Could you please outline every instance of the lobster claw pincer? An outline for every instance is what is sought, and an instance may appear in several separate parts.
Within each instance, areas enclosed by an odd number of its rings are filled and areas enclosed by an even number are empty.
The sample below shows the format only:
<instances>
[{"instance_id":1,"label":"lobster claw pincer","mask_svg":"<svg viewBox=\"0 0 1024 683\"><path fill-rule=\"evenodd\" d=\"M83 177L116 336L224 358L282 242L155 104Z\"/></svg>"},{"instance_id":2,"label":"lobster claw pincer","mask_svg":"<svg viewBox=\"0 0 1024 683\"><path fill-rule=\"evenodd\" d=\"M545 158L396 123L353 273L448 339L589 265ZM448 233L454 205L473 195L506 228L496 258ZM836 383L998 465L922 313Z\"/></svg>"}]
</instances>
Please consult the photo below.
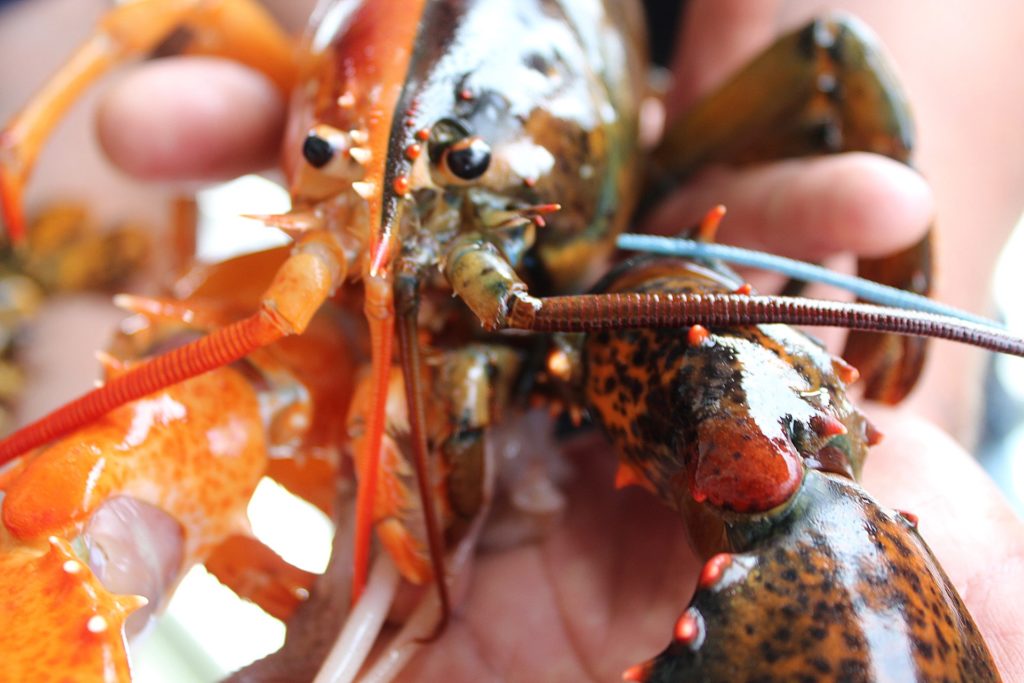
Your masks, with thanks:
<instances>
[{"instance_id":1,"label":"lobster claw pincer","mask_svg":"<svg viewBox=\"0 0 1024 683\"><path fill-rule=\"evenodd\" d=\"M707 329L697 324L688 331L627 330L589 335L583 344L589 403L627 465L663 500L681 512L695 548L707 561L690 604L676 623L673 640L659 656L626 671L625 680L708 682L761 681L999 681L992 658L961 600L918 533L912 516L884 511L855 481L878 433L846 397L845 387L857 377L855 371L804 335L780 324ZM718 264L668 259L640 258L622 265L601 286L612 292L736 291L741 282Z\"/></svg>"},{"instance_id":2,"label":"lobster claw pincer","mask_svg":"<svg viewBox=\"0 0 1024 683\"><path fill-rule=\"evenodd\" d=\"M775 511L756 515L726 515L726 533L733 552L714 555L705 566L692 601L676 625L673 641L656 658L627 672L632 679L649 683L665 681L899 681L920 680L999 681L990 653L962 601L916 530L916 519L884 510L856 484L843 477L809 469L794 499Z\"/></svg>"}]
</instances>

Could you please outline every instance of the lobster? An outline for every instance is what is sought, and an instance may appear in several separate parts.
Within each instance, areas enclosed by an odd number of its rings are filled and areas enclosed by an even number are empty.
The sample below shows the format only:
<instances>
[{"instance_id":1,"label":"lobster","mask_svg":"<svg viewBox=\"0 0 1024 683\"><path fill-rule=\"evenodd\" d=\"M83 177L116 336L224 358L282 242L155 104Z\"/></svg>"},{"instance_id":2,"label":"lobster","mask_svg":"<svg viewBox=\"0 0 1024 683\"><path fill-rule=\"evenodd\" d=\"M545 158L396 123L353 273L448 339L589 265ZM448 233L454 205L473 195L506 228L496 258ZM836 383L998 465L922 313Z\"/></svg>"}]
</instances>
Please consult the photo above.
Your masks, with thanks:
<instances>
[{"instance_id":1,"label":"lobster","mask_svg":"<svg viewBox=\"0 0 1024 683\"><path fill-rule=\"evenodd\" d=\"M216 513L192 514L152 491L162 466L128 484L121 473L102 483L187 520L185 564L201 560L238 530L230 523L260 469L260 418L252 393L227 366L247 357L266 374L282 369L274 350L287 338L312 332L327 300L361 292L368 350L363 379L336 389L354 407L346 423L360 481L355 514L352 590L357 613L367 584L372 530L407 580L435 587L434 621L417 637L438 638L452 609L443 547L471 543L489 499L488 434L514 406L517 379L531 392L580 393L621 453L620 483L639 483L683 513L698 551L709 557L693 604L679 620L666 653L626 674L633 680L733 680L743 668L752 678L803 674L842 680L934 675L997 681L995 667L966 610L906 517L886 514L854 483L874 431L843 393L855 372L793 331L752 326L761 322L840 322L874 330L924 330L1020 353L1019 343L996 332L917 317L909 325L879 310L779 305L758 298L717 267L675 261L627 262L603 281L607 295L576 294L604 266L639 194L638 112L645 64L641 21L630 3L325 2L295 65L287 41L249 0L165 3L148 0L113 9L64 74L3 132L0 188L8 227L20 235L20 187L49 126L77 89L113 62L149 51L182 25L194 39L186 49L226 54L255 65L294 94L284 145L294 210L262 220L294 236L291 254L276 253L274 280L256 299L257 313L223 325L231 316L189 301L121 300L135 311L215 328L207 335L130 366L111 363L105 385L0 442L3 462L56 438L58 445L22 458L4 472L5 549L13 565L51 572L55 585L86 584L104 613L69 627L98 668L90 676L125 676L124 654L116 654L120 625L136 601L108 596L61 535L79 534L96 501L70 500L60 513L45 514L36 490L69 462L86 494L103 451L76 448L80 427L123 444L139 419L185 434L183 451L219 455L218 419L243 425L246 473L219 475L240 485ZM655 158L667 176L686 177L698 164L775 158L783 147L801 152L865 149L907 159L909 126L890 78L858 68L878 59L852 22L821 19L781 39L770 52L671 129ZM792 85L793 99L771 111L805 118L773 136L738 135L735 99L770 76ZM919 344L901 338L857 355L872 377L871 392L895 400L909 389L923 359ZM556 339L549 387L538 387L529 362L536 352L502 329L588 333ZM253 271L248 260L211 277L213 296L231 298L229 278ZM902 285L921 279L919 266L904 255L885 263ZM230 397L241 416L190 403L212 393ZM12 586L5 596L26 613L46 608ZM146 430L147 456L159 460L164 430ZM780 388L781 404L759 404L764 383ZM882 115L861 120L862 95L881 106ZM751 626L760 617L781 623L770 635ZM511 30L517 38L515 52L493 48ZM737 657L720 648L741 641L753 656ZM857 552L879 559L878 571L863 571ZM791 71L776 67L779 56L797 58ZM658 326L689 329L687 336L654 331ZM200 491L206 466L190 466Z\"/></svg>"},{"instance_id":2,"label":"lobster","mask_svg":"<svg viewBox=\"0 0 1024 683\"><path fill-rule=\"evenodd\" d=\"M32 245L25 249L15 249L9 243L0 247L0 288L3 292L2 329L0 340L0 431L10 431L14 421L14 407L24 387L24 348L27 336L26 328L47 297L65 293L91 290L105 292L123 284L147 260L148 238L140 226L131 224L118 226L106 233L101 232L82 206L66 203L49 206L33 220Z\"/></svg>"}]
</instances>

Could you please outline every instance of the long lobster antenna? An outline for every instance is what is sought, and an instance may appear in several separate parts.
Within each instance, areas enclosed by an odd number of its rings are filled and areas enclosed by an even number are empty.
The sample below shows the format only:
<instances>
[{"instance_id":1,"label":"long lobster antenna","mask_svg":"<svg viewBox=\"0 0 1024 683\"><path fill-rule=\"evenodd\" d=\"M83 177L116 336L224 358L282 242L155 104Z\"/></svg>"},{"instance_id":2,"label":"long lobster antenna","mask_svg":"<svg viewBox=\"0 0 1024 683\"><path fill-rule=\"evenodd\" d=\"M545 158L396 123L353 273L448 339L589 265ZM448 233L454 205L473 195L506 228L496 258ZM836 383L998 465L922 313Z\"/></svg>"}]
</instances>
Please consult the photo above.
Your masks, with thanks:
<instances>
[{"instance_id":1,"label":"long lobster antenna","mask_svg":"<svg viewBox=\"0 0 1024 683\"><path fill-rule=\"evenodd\" d=\"M631 292L514 299L509 317L508 328L538 331L581 332L636 328L665 328L695 325L737 326L778 323L795 325L841 327L859 330L941 338L1011 355L1024 356L1024 339L997 328L930 313L865 304L833 302L796 297L762 296L714 293L692 294Z\"/></svg>"},{"instance_id":2,"label":"long lobster antenna","mask_svg":"<svg viewBox=\"0 0 1024 683\"><path fill-rule=\"evenodd\" d=\"M334 286L343 279L348 264L327 246L332 238L318 234L310 235L281 266L264 295L260 310L253 315L214 331L208 335L171 351L144 361L39 420L24 427L0 441L0 465L33 448L70 433L122 405L206 372L229 364L289 334L301 333Z\"/></svg>"},{"instance_id":3,"label":"long lobster antenna","mask_svg":"<svg viewBox=\"0 0 1024 683\"><path fill-rule=\"evenodd\" d=\"M16 431L0 442L0 465L33 448L68 434L108 413L117 407L213 369L232 363L255 350L284 336L283 332L260 312L186 345L142 363L44 417Z\"/></svg>"}]
</instances>

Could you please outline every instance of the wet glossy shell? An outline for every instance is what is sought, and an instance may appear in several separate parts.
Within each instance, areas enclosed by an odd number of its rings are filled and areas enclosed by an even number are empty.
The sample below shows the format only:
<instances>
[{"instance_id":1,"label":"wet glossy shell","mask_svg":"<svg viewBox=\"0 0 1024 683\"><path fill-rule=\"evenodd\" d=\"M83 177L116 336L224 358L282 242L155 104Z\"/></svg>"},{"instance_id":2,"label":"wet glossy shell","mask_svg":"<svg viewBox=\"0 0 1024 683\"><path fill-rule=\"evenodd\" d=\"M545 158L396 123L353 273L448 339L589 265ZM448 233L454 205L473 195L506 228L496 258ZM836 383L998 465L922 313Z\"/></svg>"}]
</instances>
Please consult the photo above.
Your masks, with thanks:
<instances>
[{"instance_id":1,"label":"wet glossy shell","mask_svg":"<svg viewBox=\"0 0 1024 683\"><path fill-rule=\"evenodd\" d=\"M805 466L856 476L866 452L865 420L845 397L845 385L834 369L835 359L806 335L783 325L764 325L745 328L676 330L630 330L590 334L584 346L587 401L627 465L640 473L665 502L685 512L695 500L740 512L762 512L782 504L794 494ZM687 292L736 290L741 281L708 267L677 259L648 259L635 262L610 277L610 291ZM690 523L692 533L701 533L703 525ZM837 439L836 430L846 429L847 435Z\"/></svg>"},{"instance_id":2,"label":"wet glossy shell","mask_svg":"<svg viewBox=\"0 0 1024 683\"><path fill-rule=\"evenodd\" d=\"M775 521L749 519L729 529L740 553L717 559L721 571L705 574L672 644L650 664L648 682L809 682L938 681L981 683L1000 680L989 652L961 600L911 522L899 514L883 511L856 483L811 470L788 515Z\"/></svg>"}]
</instances>

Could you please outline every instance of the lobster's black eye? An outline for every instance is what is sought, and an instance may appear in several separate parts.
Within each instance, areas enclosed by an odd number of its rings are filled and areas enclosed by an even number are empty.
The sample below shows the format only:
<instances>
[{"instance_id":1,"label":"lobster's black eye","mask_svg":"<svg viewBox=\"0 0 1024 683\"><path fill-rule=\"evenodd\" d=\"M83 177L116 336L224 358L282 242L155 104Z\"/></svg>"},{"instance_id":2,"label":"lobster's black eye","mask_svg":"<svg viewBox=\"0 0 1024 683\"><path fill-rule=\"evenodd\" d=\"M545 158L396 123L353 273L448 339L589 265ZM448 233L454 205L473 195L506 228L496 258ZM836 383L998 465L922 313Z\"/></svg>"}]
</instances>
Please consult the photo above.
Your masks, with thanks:
<instances>
[{"instance_id":1,"label":"lobster's black eye","mask_svg":"<svg viewBox=\"0 0 1024 683\"><path fill-rule=\"evenodd\" d=\"M329 141L313 133L309 133L304 142L302 151L303 155L309 164L316 168L321 168L330 162L336 151Z\"/></svg>"},{"instance_id":2,"label":"lobster's black eye","mask_svg":"<svg viewBox=\"0 0 1024 683\"><path fill-rule=\"evenodd\" d=\"M431 128L428 143L428 153L431 162L436 165L440 165L445 151L452 145L469 137L469 132L463 124L453 119L444 118L437 121Z\"/></svg>"},{"instance_id":3,"label":"lobster's black eye","mask_svg":"<svg viewBox=\"0 0 1024 683\"><path fill-rule=\"evenodd\" d=\"M479 138L473 137L462 140L451 145L446 151L444 159L449 171L455 176L464 180L473 180L480 177L487 171L491 158L491 151L489 145Z\"/></svg>"}]
</instances>

